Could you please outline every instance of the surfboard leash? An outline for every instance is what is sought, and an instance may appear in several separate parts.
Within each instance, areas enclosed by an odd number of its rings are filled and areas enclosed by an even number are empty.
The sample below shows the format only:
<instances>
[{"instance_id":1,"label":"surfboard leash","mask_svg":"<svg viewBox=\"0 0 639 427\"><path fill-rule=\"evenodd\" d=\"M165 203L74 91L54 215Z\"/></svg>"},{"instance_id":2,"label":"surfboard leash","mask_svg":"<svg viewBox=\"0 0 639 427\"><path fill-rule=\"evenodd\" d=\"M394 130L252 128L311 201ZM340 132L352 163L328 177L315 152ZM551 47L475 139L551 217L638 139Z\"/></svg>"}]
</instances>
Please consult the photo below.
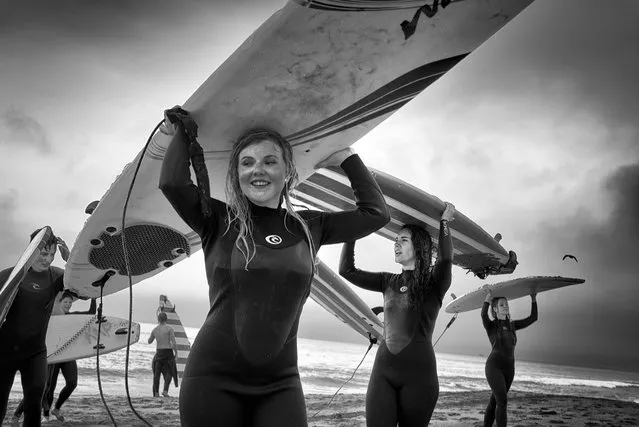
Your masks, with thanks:
<instances>
[{"instance_id":1,"label":"surfboard leash","mask_svg":"<svg viewBox=\"0 0 639 427\"><path fill-rule=\"evenodd\" d=\"M444 334L454 322L456 319L458 315L458 313L455 313L449 322L444 330L440 335L433 345L433 349L435 347Z\"/></svg>"},{"instance_id":2,"label":"surfboard leash","mask_svg":"<svg viewBox=\"0 0 639 427\"><path fill-rule=\"evenodd\" d=\"M152 139L164 121L164 118L154 128L148 138L146 143L143 148L141 153L128 190L123 209L121 226L122 240L122 248L129 284L129 305L127 339L125 362L125 387L128 404L134 414L144 423L150 427L154 427L148 421L137 412L132 403L130 394L128 377L130 353L133 301L131 268L126 241L126 231L125 224L128 205L140 167L146 151Z\"/></svg>"},{"instance_id":3,"label":"surfboard leash","mask_svg":"<svg viewBox=\"0 0 639 427\"><path fill-rule=\"evenodd\" d=\"M372 338L369 332L369 337L370 341L369 346L365 353L363 357L355 369L352 374L338 389L334 394L326 405L318 410L312 415L310 419L314 418L321 412L328 408L341 389L349 382L354 378L354 376L361 365L374 344L377 343L377 339L373 337Z\"/></svg>"},{"instance_id":4,"label":"surfboard leash","mask_svg":"<svg viewBox=\"0 0 639 427\"><path fill-rule=\"evenodd\" d=\"M178 123L182 125L188 140L188 148L193 169L196 177L197 185L200 195L200 206L202 214L207 218L211 216L212 210L212 205L210 197L210 182L205 162L203 149L197 140L198 132L198 126L186 110L177 106L165 111L166 116L172 124Z\"/></svg>"},{"instance_id":5,"label":"surfboard leash","mask_svg":"<svg viewBox=\"0 0 639 427\"><path fill-rule=\"evenodd\" d=\"M96 349L96 369L99 391L102 402L113 425L117 427L117 424L106 402L103 391L101 381L99 360L100 352L100 343L101 329L102 319L103 297L103 293L104 283L100 288L100 302L97 309L97 317L98 327Z\"/></svg>"}]
</instances>

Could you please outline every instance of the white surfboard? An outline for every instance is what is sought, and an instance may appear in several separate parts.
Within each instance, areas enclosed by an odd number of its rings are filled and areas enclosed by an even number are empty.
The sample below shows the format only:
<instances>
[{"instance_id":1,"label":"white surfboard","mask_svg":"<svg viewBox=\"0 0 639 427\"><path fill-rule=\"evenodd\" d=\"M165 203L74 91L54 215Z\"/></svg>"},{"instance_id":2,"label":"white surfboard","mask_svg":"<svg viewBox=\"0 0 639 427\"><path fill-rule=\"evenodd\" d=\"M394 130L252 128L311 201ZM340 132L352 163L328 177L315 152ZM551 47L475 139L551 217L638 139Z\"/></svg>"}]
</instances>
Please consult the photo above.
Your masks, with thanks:
<instances>
[{"instance_id":1,"label":"white surfboard","mask_svg":"<svg viewBox=\"0 0 639 427\"><path fill-rule=\"evenodd\" d=\"M97 351L98 327L100 327L100 355L110 353L127 347L128 320L103 315L102 324L98 325L97 315L68 314L51 316L46 336L47 360L49 364L59 363L67 361L96 356ZM140 325L132 321L131 330L131 344L137 343L140 336Z\"/></svg>"},{"instance_id":2,"label":"white surfboard","mask_svg":"<svg viewBox=\"0 0 639 427\"><path fill-rule=\"evenodd\" d=\"M539 293L564 287L584 283L585 279L575 278L566 278L558 276L531 276L533 277L520 278L489 285L485 285L463 295L448 303L445 309L446 313L459 313L473 310L481 308L484 302L487 292L490 291L493 298L502 297L511 300L527 296L534 292Z\"/></svg>"},{"instance_id":3,"label":"white surfboard","mask_svg":"<svg viewBox=\"0 0 639 427\"><path fill-rule=\"evenodd\" d=\"M167 297L167 303L163 306L158 307L157 313L164 312L167 316L167 324L173 328L175 335L178 354L176 359L176 363L178 374L178 378L182 380L187 359L190 352L191 345L182 323L177 313L176 308Z\"/></svg>"},{"instance_id":4,"label":"white surfboard","mask_svg":"<svg viewBox=\"0 0 639 427\"><path fill-rule=\"evenodd\" d=\"M293 146L297 168L302 180L310 176L315 165L333 152L351 145L453 67L530 4L532 0L435 0L425 9L424 0L321 0L291 0L253 33L182 106L193 115L199 127L198 139L203 148L213 197L224 200L224 181L232 143L244 132L253 127L270 127L284 135ZM105 278L104 296L123 289L129 284L122 249L122 210L138 161L142 160L129 203L125 231L133 283L137 283L166 269L200 249L201 243L198 237L179 217L158 189L159 172L170 138L157 132L146 151L140 153L124 170L104 195L78 236L65 269L65 285L85 297L97 297L100 292L99 280ZM408 21L413 23L414 34L407 36ZM168 106L158 106L158 120L162 119L162 110Z\"/></svg>"},{"instance_id":5,"label":"white surfboard","mask_svg":"<svg viewBox=\"0 0 639 427\"><path fill-rule=\"evenodd\" d=\"M364 302L349 286L343 279L330 269L327 265L320 261L318 265L318 270L313 280L310 297L321 306L342 321L366 338L373 341L378 342L383 339L383 324L372 311Z\"/></svg>"},{"instance_id":6,"label":"white surfboard","mask_svg":"<svg viewBox=\"0 0 639 427\"><path fill-rule=\"evenodd\" d=\"M422 225L432 237L434 244L438 244L439 226L440 218L445 206L443 201L393 176L371 168L371 171L382 191L391 214L391 221L375 233L394 242L396 234L405 223ZM456 210L455 221L450 224L454 247L453 263L472 272L477 276L483 279L490 275L512 273L518 264L516 254L512 251L506 251L495 238L474 222L460 212ZM343 171L337 168L325 168L319 170L296 188L295 198L315 208L330 211L339 211L355 209L356 205L354 194Z\"/></svg>"},{"instance_id":7,"label":"white surfboard","mask_svg":"<svg viewBox=\"0 0 639 427\"><path fill-rule=\"evenodd\" d=\"M51 237L52 229L47 226L42 228L39 232L31 241L18 260L9 276L0 289L0 328L4 324L7 315L16 297L19 290L19 286L24 277L39 255L47 241Z\"/></svg>"}]
</instances>

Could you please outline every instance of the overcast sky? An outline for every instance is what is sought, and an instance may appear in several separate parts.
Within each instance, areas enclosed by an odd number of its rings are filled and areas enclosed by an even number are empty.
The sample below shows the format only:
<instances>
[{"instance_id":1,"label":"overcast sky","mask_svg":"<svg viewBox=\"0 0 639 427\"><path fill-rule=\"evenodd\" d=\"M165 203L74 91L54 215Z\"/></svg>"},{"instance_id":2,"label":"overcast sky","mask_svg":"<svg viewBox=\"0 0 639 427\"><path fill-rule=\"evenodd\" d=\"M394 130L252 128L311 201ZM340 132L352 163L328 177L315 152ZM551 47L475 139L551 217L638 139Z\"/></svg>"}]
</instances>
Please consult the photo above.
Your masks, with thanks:
<instances>
[{"instance_id":1,"label":"overcast sky","mask_svg":"<svg viewBox=\"0 0 639 427\"><path fill-rule=\"evenodd\" d=\"M502 245L517 252L521 263L514 275L489 278L487 283L532 275L560 275L587 279L585 284L539 295L539 322L519 334L517 356L523 359L637 370L639 308L639 81L639 5L636 1L536 0L527 10L444 77L354 146L367 164L397 176L451 203L490 232L503 234ZM285 3L281 0L88 2L76 0L46 1L14 2L0 14L0 239L3 244L0 266L13 266L33 229L48 224L71 245L86 219L83 208L92 200L99 199L127 162L137 154L165 108L184 102L259 24ZM208 294L201 251L166 272L134 287L134 319L152 322L159 293L167 293L176 304L186 325L200 326L208 310ZM477 311L462 314L437 346L436 351L487 355L490 349ZM361 338L310 300L304 310L299 334L304 337L362 342ZM390 242L371 236L357 246L356 262L360 268L396 271ZM451 291L460 295L484 283L455 267ZM127 315L127 291L105 298L105 313L123 317ZM320 257L336 270L340 245L321 249ZM528 316L528 298L510 304L515 318ZM371 305L381 305L381 295L356 290ZM451 316L441 311L435 334L439 335ZM565 253L575 254L579 262L561 260Z\"/></svg>"}]
</instances>

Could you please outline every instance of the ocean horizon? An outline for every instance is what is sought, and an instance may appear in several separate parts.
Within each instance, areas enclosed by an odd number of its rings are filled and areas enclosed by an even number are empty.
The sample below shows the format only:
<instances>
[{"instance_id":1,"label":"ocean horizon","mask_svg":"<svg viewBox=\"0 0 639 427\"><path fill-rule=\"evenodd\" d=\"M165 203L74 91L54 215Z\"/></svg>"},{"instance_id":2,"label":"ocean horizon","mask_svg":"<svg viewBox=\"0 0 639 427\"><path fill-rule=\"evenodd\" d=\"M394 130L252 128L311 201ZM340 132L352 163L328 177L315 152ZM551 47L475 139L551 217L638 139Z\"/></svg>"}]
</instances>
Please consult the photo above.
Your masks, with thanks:
<instances>
[{"instance_id":1,"label":"ocean horizon","mask_svg":"<svg viewBox=\"0 0 639 427\"><path fill-rule=\"evenodd\" d=\"M510 390L548 394L610 399L639 403L639 373L521 361L516 363L516 375ZM298 338L299 370L305 394L332 395L350 378L358 364L362 363L352 379L341 388L340 394L365 394L377 349L376 344L364 358L368 346L363 344ZM470 391L490 391L484 375L485 357L440 353L436 352L438 372L441 393L450 393ZM155 344L147 344L147 340L155 324L141 323L141 339L130 347L127 378L130 396L150 396L152 382L151 361L155 352ZM126 349L99 357L100 382L105 395L125 395ZM77 361L79 375L78 386L74 394L81 395L94 395L99 393L96 366L97 359L93 357ZM192 344L200 328L184 327ZM12 390L12 396L22 393L18 374ZM63 381L61 376L58 383L58 391L63 387ZM171 385L170 394L177 395L178 391Z\"/></svg>"}]
</instances>

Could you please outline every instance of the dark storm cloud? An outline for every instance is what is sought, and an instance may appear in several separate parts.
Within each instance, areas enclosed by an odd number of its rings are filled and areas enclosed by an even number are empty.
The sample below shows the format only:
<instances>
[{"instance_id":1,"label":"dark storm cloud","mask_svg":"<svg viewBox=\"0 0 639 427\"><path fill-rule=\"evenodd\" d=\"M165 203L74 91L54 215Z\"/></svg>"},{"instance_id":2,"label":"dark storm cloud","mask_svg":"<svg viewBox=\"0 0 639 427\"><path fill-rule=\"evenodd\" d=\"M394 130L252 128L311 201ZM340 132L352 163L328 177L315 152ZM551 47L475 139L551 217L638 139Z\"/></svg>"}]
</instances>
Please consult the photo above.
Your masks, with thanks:
<instances>
[{"instance_id":1,"label":"dark storm cloud","mask_svg":"<svg viewBox=\"0 0 639 427\"><path fill-rule=\"evenodd\" d=\"M636 356L639 352L639 335L632 325L639 325L639 264L636 259L639 254L639 162L621 167L609 176L602 184L610 202L608 219L604 222L596 221L590 215L576 214L560 224L539 228L544 230L541 236L545 244L536 244L542 252L544 247L565 248L578 258L579 263L569 266L580 270L580 275L588 282L559 300L541 299L540 308L543 302L548 306L542 322L529 332L535 343L528 351L528 356L540 360L552 360L572 364L595 364L603 367L637 371ZM551 256L562 256L555 250L551 250Z\"/></svg>"},{"instance_id":2,"label":"dark storm cloud","mask_svg":"<svg viewBox=\"0 0 639 427\"><path fill-rule=\"evenodd\" d=\"M207 13L218 15L226 15L233 14L234 10L245 10L248 14L253 9L267 7L271 9L284 5L285 1L263 1L258 2L246 0L195 0L181 1L159 0L120 0L100 2L77 0L64 0L53 2L45 0L36 0L25 2L13 2L10 7L4 8L0 18L0 36L23 30L37 34L37 30L50 30L57 36L69 36L86 40L125 39L135 35L142 35L151 31L171 31L200 14ZM183 41L188 45L188 39Z\"/></svg>"},{"instance_id":3,"label":"dark storm cloud","mask_svg":"<svg viewBox=\"0 0 639 427\"><path fill-rule=\"evenodd\" d=\"M45 129L36 119L21 111L16 109L9 109L0 116L1 123L9 132L5 141L2 141L2 145L10 145L15 147L20 146L28 146L33 147L42 153L48 153L52 151L52 146L49 140Z\"/></svg>"},{"instance_id":4,"label":"dark storm cloud","mask_svg":"<svg viewBox=\"0 0 639 427\"><path fill-rule=\"evenodd\" d=\"M469 102L493 101L503 97L520 99L524 109L528 100L540 98L548 102L548 109L553 109L553 104L567 104L572 107L557 112L557 120L562 122L563 116L573 114L572 108L592 110L607 121L635 125L639 112L636 95L639 91L639 82L635 77L639 71L639 50L637 44L639 28L636 24L639 14L639 2L628 0L609 2L587 1L541 1L537 0L508 25L475 56L468 57L468 65L460 64L459 74L469 72L458 83L449 99L463 105ZM472 67L473 63L481 64L481 67Z\"/></svg>"}]
</instances>

